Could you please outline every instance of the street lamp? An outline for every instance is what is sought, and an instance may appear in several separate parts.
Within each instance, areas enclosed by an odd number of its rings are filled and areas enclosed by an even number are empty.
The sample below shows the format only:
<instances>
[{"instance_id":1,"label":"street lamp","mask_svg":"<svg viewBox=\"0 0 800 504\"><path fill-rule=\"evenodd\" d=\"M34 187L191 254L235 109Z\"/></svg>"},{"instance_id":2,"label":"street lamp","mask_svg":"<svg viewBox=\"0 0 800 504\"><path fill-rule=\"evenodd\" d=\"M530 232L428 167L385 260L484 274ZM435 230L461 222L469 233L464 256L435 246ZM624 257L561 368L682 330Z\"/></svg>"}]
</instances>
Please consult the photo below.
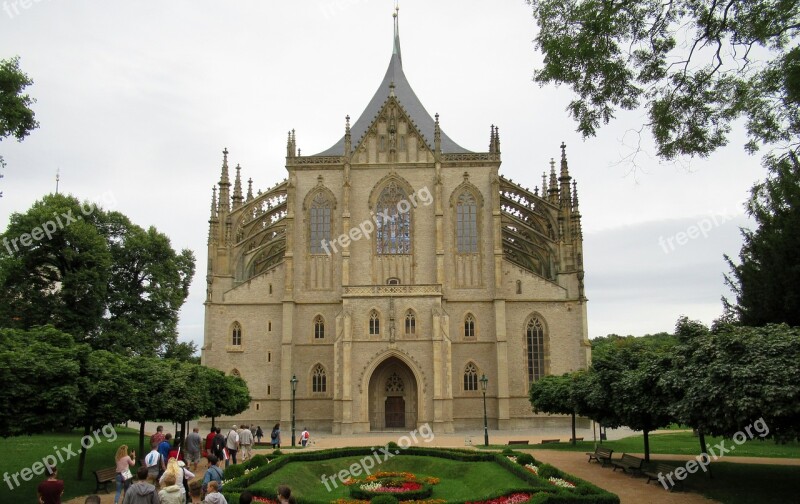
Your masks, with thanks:
<instances>
[{"instance_id":1,"label":"street lamp","mask_svg":"<svg viewBox=\"0 0 800 504\"><path fill-rule=\"evenodd\" d=\"M298 380L294 374L293 375L290 381L291 384L292 394L291 429L291 446L294 447L296 442L295 433L295 401L296 391Z\"/></svg>"},{"instance_id":2,"label":"street lamp","mask_svg":"<svg viewBox=\"0 0 800 504\"><path fill-rule=\"evenodd\" d=\"M484 422L484 445L488 447L489 443L488 438L488 428L486 406L486 394L488 382L489 381L485 374L483 374L480 379L481 388L483 393Z\"/></svg>"}]
</instances>

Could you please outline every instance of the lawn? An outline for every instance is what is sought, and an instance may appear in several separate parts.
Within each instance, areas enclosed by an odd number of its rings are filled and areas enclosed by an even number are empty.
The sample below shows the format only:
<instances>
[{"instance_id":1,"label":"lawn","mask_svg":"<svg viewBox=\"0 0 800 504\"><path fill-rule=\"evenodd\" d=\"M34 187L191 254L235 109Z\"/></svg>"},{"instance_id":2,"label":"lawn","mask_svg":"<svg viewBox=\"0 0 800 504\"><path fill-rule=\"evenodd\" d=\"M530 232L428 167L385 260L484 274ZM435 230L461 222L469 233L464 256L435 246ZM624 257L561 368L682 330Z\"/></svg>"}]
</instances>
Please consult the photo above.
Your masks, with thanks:
<instances>
[{"instance_id":1,"label":"lawn","mask_svg":"<svg viewBox=\"0 0 800 504\"><path fill-rule=\"evenodd\" d=\"M800 443L794 442L783 444L777 444L772 440L762 440L757 437L738 446L731 440L725 440L718 438L706 437L707 447L717 453L721 452L715 446L724 441L725 449L735 448L726 454L722 458L739 456L781 458L800 458ZM649 436L651 454L699 455L700 450L698 438L694 437L691 432L674 432L676 433L653 434ZM617 453L644 453L643 436L637 435L613 441L604 441L601 445L612 449ZM575 451L589 452L594 450L594 441L589 441L577 442L575 446L565 442L531 446L532 449ZM489 448L500 449L507 447L495 445ZM513 447L520 450L526 447L521 445Z\"/></svg>"},{"instance_id":2,"label":"lawn","mask_svg":"<svg viewBox=\"0 0 800 504\"><path fill-rule=\"evenodd\" d=\"M0 474L9 474L9 481L0 481L0 502L36 502L36 487L46 477L34 475L32 480L27 482L18 477L19 486L14 484L12 476L26 468L31 469L35 462L41 462L45 456L60 453L65 462L58 462L59 476L65 483L64 500L77 496L93 493L96 485L93 470L114 466L114 456L118 447L123 444L135 448L138 444L138 432L131 429L116 428L117 439L108 429L108 437L101 431L98 435L99 441L93 437L94 445L88 449L82 481L76 480L82 431L75 431L68 433L39 434L34 436L23 436L0 439ZM68 451L74 451L77 455L71 456Z\"/></svg>"},{"instance_id":3,"label":"lawn","mask_svg":"<svg viewBox=\"0 0 800 504\"><path fill-rule=\"evenodd\" d=\"M716 500L724 504L774 504L795 503L799 501L796 488L800 478L800 466L789 466L746 464L718 462L712 465L713 478L709 479L706 474L698 473L690 475L685 484L685 491L691 491ZM683 465L685 462L674 461L673 466Z\"/></svg>"},{"instance_id":4,"label":"lawn","mask_svg":"<svg viewBox=\"0 0 800 504\"><path fill-rule=\"evenodd\" d=\"M408 455L399 455L385 461L373 471L411 471L419 478L426 476L434 476L441 479L440 483L434 486L433 499L446 497L448 501L462 501L495 494L509 488L530 488L529 484L509 472L495 462L464 462L440 458ZM321 479L322 475L331 476L364 459L359 456L352 456L318 461L288 464L283 468L253 485L252 488L274 489L281 484L290 484L293 494L304 500L328 502L340 498L349 498L349 491L337 478L334 484L329 483L327 488Z\"/></svg>"}]
</instances>

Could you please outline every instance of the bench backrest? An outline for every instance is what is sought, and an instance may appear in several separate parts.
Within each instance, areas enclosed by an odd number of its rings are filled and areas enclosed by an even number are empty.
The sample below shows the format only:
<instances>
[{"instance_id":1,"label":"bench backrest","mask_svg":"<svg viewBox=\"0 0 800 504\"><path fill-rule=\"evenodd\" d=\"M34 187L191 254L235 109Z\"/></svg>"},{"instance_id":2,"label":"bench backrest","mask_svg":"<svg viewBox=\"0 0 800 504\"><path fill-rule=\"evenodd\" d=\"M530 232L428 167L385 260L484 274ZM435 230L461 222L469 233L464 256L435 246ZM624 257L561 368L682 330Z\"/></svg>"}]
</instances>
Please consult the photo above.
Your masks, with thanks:
<instances>
[{"instance_id":1,"label":"bench backrest","mask_svg":"<svg viewBox=\"0 0 800 504\"><path fill-rule=\"evenodd\" d=\"M613 454L613 450L608 448L599 446L595 451L596 454L605 457L609 457Z\"/></svg>"},{"instance_id":2,"label":"bench backrest","mask_svg":"<svg viewBox=\"0 0 800 504\"><path fill-rule=\"evenodd\" d=\"M641 467L644 461L643 459L627 454L623 454L621 462L628 464L634 467Z\"/></svg>"},{"instance_id":3,"label":"bench backrest","mask_svg":"<svg viewBox=\"0 0 800 504\"><path fill-rule=\"evenodd\" d=\"M661 463L656 463L655 473L669 474L673 472L676 468L673 466Z\"/></svg>"},{"instance_id":4,"label":"bench backrest","mask_svg":"<svg viewBox=\"0 0 800 504\"><path fill-rule=\"evenodd\" d=\"M97 478L101 480L112 478L112 479L116 477L116 470L115 466L114 467L101 469L95 471Z\"/></svg>"}]
</instances>

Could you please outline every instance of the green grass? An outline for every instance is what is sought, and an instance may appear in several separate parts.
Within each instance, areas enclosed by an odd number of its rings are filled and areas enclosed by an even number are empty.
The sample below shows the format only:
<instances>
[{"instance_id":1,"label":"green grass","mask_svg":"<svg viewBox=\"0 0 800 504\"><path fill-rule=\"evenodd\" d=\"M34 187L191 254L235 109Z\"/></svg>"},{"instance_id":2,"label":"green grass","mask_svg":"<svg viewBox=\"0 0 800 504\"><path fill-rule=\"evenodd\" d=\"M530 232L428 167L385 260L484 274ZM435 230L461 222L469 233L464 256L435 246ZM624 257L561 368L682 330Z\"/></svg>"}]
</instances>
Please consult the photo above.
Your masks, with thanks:
<instances>
[{"instance_id":1,"label":"green grass","mask_svg":"<svg viewBox=\"0 0 800 504\"><path fill-rule=\"evenodd\" d=\"M698 493L708 498L716 500L724 504L781 504L798 502L798 495L797 486L800 479L800 466L786 466L716 462L712 464L713 478L701 472L689 475L681 491L689 491ZM671 465L682 466L686 462L674 461Z\"/></svg>"},{"instance_id":2,"label":"green grass","mask_svg":"<svg viewBox=\"0 0 800 504\"><path fill-rule=\"evenodd\" d=\"M738 446L731 440L724 440L725 449L736 448L723 456L725 457L745 456L752 457L789 458L800 458L800 443L794 442L783 444L777 444L771 440L762 440L757 437ZM700 451L699 440L689 432L674 432L676 433L650 434L650 450L652 454L698 455ZM604 441L601 445L612 449L617 453L643 453L644 447L642 434L612 441ZM594 441L589 441L577 442L575 446L567 442L542 445L519 445L511 447L517 449L531 448L541 450L581 451L586 452L594 450ZM722 438L706 437L706 443L710 450L721 452L714 446L724 442ZM507 448L507 446L493 445L488 448L500 449Z\"/></svg>"},{"instance_id":3,"label":"green grass","mask_svg":"<svg viewBox=\"0 0 800 504\"><path fill-rule=\"evenodd\" d=\"M31 468L36 461L41 462L45 456L60 452L65 460L69 456L65 451L71 443L71 449L79 455L82 431L74 431L70 433L57 433L5 438L0 440L0 475L18 473L25 468ZM114 466L114 456L119 445L125 444L134 449L138 446L138 432L120 427L116 429L118 438L112 442L113 436L106 437L101 430L99 434L100 443L95 440L94 446L87 450L86 460L82 482L76 479L79 459L77 455L64 462L58 464L59 476L65 483L64 500L94 492L96 483L93 472L95 470ZM45 476L34 475L31 481L25 482L18 478L20 486L16 486L12 480L13 491L5 481L0 481L0 502L36 502L36 489ZM113 485L108 485L111 490Z\"/></svg>"},{"instance_id":4,"label":"green grass","mask_svg":"<svg viewBox=\"0 0 800 504\"><path fill-rule=\"evenodd\" d=\"M434 486L431 498L445 498L449 501L469 500L496 493L508 488L529 488L529 484L509 472L495 462L463 462L434 457L399 455L384 462L371 471L411 471L419 478L426 476L433 476L441 479L440 483ZM312 462L290 463L273 474L254 484L252 488L274 489L281 484L287 484L291 486L293 494L304 500L328 502L340 498L349 498L349 490L336 478L336 489L329 483L330 493L321 480L322 475L331 476L359 461L364 457L354 456Z\"/></svg>"}]
</instances>

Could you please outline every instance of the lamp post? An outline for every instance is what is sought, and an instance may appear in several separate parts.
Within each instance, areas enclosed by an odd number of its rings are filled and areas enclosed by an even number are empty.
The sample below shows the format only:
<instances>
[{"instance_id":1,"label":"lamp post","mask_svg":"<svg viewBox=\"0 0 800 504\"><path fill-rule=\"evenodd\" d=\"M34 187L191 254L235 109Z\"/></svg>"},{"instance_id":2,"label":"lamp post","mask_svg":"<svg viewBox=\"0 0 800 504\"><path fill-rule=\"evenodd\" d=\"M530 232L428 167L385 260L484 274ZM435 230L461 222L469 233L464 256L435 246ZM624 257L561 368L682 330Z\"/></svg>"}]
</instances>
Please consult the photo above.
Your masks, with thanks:
<instances>
[{"instance_id":1,"label":"lamp post","mask_svg":"<svg viewBox=\"0 0 800 504\"><path fill-rule=\"evenodd\" d=\"M296 442L295 433L295 401L296 391L298 380L294 374L293 375L290 381L291 384L292 394L291 429L291 446L294 447Z\"/></svg>"},{"instance_id":2,"label":"lamp post","mask_svg":"<svg viewBox=\"0 0 800 504\"><path fill-rule=\"evenodd\" d=\"M483 393L484 422L484 445L488 447L489 443L488 436L488 425L486 407L486 394L488 382L489 381L485 374L483 374L480 379L481 388Z\"/></svg>"}]
</instances>

